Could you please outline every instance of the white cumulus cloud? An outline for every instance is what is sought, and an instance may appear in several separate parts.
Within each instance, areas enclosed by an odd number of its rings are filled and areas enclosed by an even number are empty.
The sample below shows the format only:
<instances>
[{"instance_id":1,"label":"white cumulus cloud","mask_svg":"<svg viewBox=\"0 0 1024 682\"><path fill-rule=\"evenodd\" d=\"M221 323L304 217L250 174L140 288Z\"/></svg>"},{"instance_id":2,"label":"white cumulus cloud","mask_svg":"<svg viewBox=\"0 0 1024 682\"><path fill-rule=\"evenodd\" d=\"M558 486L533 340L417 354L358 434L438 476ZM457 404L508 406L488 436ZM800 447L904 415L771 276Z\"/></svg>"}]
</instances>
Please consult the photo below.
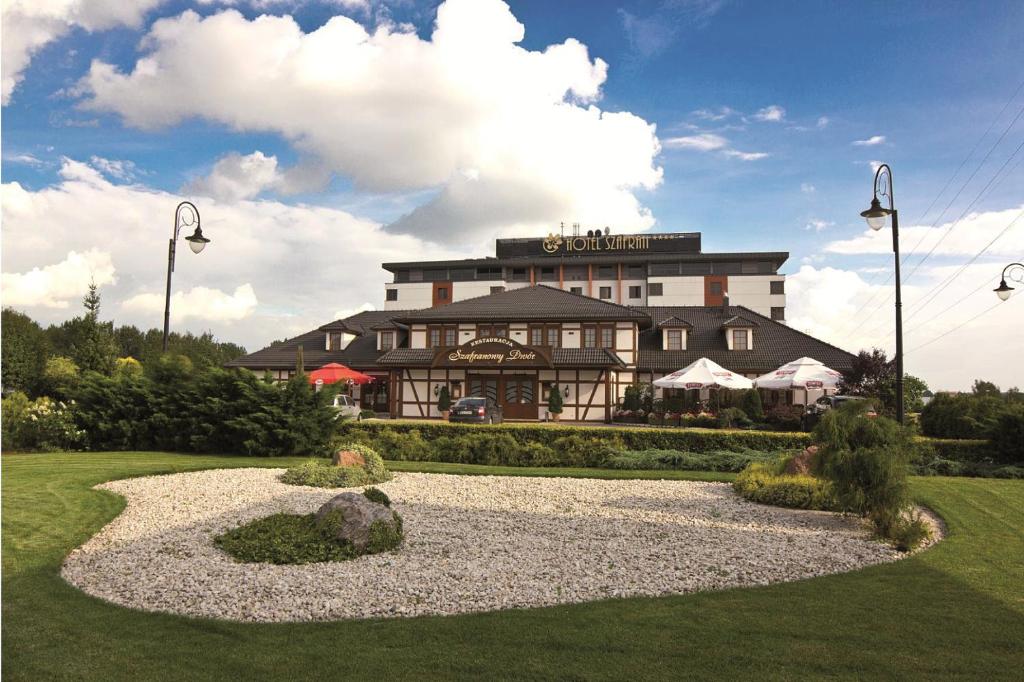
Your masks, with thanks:
<instances>
[{"instance_id":1,"label":"white cumulus cloud","mask_svg":"<svg viewBox=\"0 0 1024 682\"><path fill-rule=\"evenodd\" d=\"M14 90L23 78L23 73L29 64L33 54L47 44L60 38L77 26L89 31L103 30L119 26L137 27L149 10L160 4L164 0L3 0L0 21L2 36L2 53L0 57L0 72L2 76L2 104L8 104Z\"/></svg>"},{"instance_id":2,"label":"white cumulus cloud","mask_svg":"<svg viewBox=\"0 0 1024 682\"><path fill-rule=\"evenodd\" d=\"M562 219L597 225L612 224L622 231L650 229L655 220L635 197L636 190L656 188L663 176L654 160L661 149L653 125L629 112L604 112L597 106L608 67L602 59L591 59L586 46L572 38L537 51L519 47L526 30L504 3L497 0L449 0L438 8L434 31L428 40L384 22L371 32L347 17L337 15L311 33L304 33L291 17L261 16L250 20L232 9L204 18L193 12L155 22L142 44L146 53L129 73L98 60L78 85L86 109L115 112L128 124L148 130L172 125L197 116L243 131L269 131L284 135L302 155L321 159L331 170L351 179L356 189L383 192L437 189L430 200L390 226L391 231L422 234L455 242L482 228L475 218L488 215L488 227L508 234L523 229L542 233Z\"/></svg>"},{"instance_id":3,"label":"white cumulus cloud","mask_svg":"<svg viewBox=\"0 0 1024 682\"><path fill-rule=\"evenodd\" d=\"M36 306L46 308L67 309L71 302L80 302L92 281L99 287L115 282L115 270L110 254L96 249L90 249L81 253L72 250L60 263L31 268L27 273L2 273L2 297L4 306L31 307Z\"/></svg>"},{"instance_id":4,"label":"white cumulus cloud","mask_svg":"<svg viewBox=\"0 0 1024 682\"><path fill-rule=\"evenodd\" d=\"M256 294L252 285L247 283L237 287L232 294L206 287L194 287L187 292L178 291L171 295L171 321L180 322L191 319L213 322L225 322L241 320L249 316L255 311L257 304ZM164 293L150 293L146 292L130 297L121 304L125 311L151 314L155 316L163 312L166 302Z\"/></svg>"},{"instance_id":5,"label":"white cumulus cloud","mask_svg":"<svg viewBox=\"0 0 1024 682\"><path fill-rule=\"evenodd\" d=\"M771 105L761 109L751 116L755 120L765 122L780 122L784 120L786 113L784 108L778 105Z\"/></svg>"}]
</instances>

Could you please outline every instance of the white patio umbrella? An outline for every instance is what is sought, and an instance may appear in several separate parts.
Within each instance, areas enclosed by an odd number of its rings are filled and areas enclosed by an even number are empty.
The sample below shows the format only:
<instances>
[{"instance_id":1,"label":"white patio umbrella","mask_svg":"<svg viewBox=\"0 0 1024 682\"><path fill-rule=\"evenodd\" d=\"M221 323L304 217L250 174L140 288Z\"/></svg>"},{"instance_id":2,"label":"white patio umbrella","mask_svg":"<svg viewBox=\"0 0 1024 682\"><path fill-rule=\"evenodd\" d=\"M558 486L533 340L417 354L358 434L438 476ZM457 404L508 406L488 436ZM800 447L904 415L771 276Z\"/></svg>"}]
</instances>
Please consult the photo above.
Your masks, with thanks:
<instances>
[{"instance_id":1,"label":"white patio umbrella","mask_svg":"<svg viewBox=\"0 0 1024 682\"><path fill-rule=\"evenodd\" d=\"M809 357L803 357L755 379L754 383L757 388L779 390L802 389L835 389L842 377L841 373L829 368L819 361Z\"/></svg>"},{"instance_id":2,"label":"white patio umbrella","mask_svg":"<svg viewBox=\"0 0 1024 682\"><path fill-rule=\"evenodd\" d=\"M753 387L753 382L749 379L726 369L714 362L706 358L701 358L684 368L652 382L657 386L663 388L690 389L718 388L737 389L748 389Z\"/></svg>"}]
</instances>

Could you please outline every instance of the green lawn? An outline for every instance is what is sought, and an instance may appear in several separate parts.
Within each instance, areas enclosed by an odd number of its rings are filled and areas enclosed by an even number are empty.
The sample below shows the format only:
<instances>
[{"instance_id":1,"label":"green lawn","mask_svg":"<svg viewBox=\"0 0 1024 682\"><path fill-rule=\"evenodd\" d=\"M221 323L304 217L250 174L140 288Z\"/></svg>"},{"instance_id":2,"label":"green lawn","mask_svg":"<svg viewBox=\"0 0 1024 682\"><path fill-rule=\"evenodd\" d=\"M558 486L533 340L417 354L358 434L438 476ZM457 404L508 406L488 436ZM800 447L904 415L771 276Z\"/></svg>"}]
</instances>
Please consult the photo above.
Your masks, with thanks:
<instances>
[{"instance_id":1,"label":"green lawn","mask_svg":"<svg viewBox=\"0 0 1024 682\"><path fill-rule=\"evenodd\" d=\"M448 617L307 624L248 625L129 611L84 595L59 579L61 559L116 515L124 504L118 496L88 489L97 483L122 477L215 467L276 466L299 461L141 453L97 453L57 455L9 455L2 457L3 569L3 678L14 680L91 679L99 680L206 679L475 678L651 679L712 678L960 678L1020 679L1024 663L1024 481L938 478L913 480L914 494L948 520L951 537L936 547L906 561L847 574L770 587L651 599L612 600L571 606ZM530 469L428 465L431 471L530 474ZM668 477L668 472L640 472L645 476ZM598 472L619 478L628 472ZM427 468L401 463L399 469Z\"/></svg>"}]
</instances>

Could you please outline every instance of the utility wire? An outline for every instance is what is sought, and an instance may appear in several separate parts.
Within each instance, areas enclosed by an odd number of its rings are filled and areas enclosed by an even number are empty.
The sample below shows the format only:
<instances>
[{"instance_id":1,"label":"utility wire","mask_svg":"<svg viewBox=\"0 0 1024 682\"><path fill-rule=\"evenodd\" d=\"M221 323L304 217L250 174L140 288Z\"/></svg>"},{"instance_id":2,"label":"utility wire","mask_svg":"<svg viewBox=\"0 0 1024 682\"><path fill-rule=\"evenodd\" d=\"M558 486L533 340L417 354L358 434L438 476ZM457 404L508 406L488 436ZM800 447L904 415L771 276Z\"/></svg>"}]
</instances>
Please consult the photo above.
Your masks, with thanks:
<instances>
[{"instance_id":1,"label":"utility wire","mask_svg":"<svg viewBox=\"0 0 1024 682\"><path fill-rule=\"evenodd\" d=\"M956 331L966 325L976 320L997 307L1004 305L1009 302L997 301L995 304L979 313L967 320L946 331L938 336L906 352L905 355L912 353L933 343Z\"/></svg>"},{"instance_id":2,"label":"utility wire","mask_svg":"<svg viewBox=\"0 0 1024 682\"><path fill-rule=\"evenodd\" d=\"M957 192L936 219L931 227L934 228L970 182L984 165L995 149L1024 113L1024 106L1022 106L1015 117L1005 129L1000 136L992 146L967 180L962 184ZM957 170L932 202L922 218L926 217L936 202L938 198L945 191L962 168L974 153L1002 115L1024 87L1024 80L1022 82L1007 101L981 137L977 141L971 151L960 165ZM867 320L871 319L875 312L891 298L894 294L890 293L872 309L868 315L861 318L861 322L843 335L849 335L857 331L865 324ZM930 256L945 237L956 225L959 221L959 219L950 226L950 227L926 256L919 261L906 279L913 275L924 261ZM917 251L917 249L928 235L927 229L922 235L913 248L906 253L901 260L901 265L905 265L910 256ZM875 297L882 290L877 290L854 314L851 319L856 320L859 314ZM879 286L884 286L894 278L894 272L890 272L886 280ZM998 175L999 171L992 178L994 179ZM977 201L980 195L974 199ZM982 193L986 190L982 189ZM918 222L922 222L920 218Z\"/></svg>"}]
</instances>

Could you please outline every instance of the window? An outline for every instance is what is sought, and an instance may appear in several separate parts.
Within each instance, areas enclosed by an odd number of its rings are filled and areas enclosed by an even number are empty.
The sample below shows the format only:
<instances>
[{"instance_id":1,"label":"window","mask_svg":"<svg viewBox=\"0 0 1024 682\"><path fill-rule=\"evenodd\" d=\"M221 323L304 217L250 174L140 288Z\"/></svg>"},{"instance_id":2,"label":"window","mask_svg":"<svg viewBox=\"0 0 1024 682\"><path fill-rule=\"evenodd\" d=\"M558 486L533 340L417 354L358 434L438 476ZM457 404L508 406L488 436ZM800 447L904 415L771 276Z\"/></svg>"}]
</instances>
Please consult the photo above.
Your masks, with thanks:
<instances>
[{"instance_id":1,"label":"window","mask_svg":"<svg viewBox=\"0 0 1024 682\"><path fill-rule=\"evenodd\" d=\"M583 348L614 348L614 325L584 325L582 329Z\"/></svg>"},{"instance_id":2,"label":"window","mask_svg":"<svg viewBox=\"0 0 1024 682\"><path fill-rule=\"evenodd\" d=\"M500 293L505 291L505 287L503 286L491 286L490 289L490 293L493 294Z\"/></svg>"},{"instance_id":3,"label":"window","mask_svg":"<svg viewBox=\"0 0 1024 682\"><path fill-rule=\"evenodd\" d=\"M682 330L678 329L671 329L666 330L667 338L667 350L683 350L682 341Z\"/></svg>"},{"instance_id":4,"label":"window","mask_svg":"<svg viewBox=\"0 0 1024 682\"><path fill-rule=\"evenodd\" d=\"M771 319L778 321L785 321L785 307L771 307Z\"/></svg>"},{"instance_id":5,"label":"window","mask_svg":"<svg viewBox=\"0 0 1024 682\"><path fill-rule=\"evenodd\" d=\"M453 325L432 325L428 327L428 347L433 348L444 346L452 347L457 345L457 326Z\"/></svg>"},{"instance_id":6,"label":"window","mask_svg":"<svg viewBox=\"0 0 1024 682\"><path fill-rule=\"evenodd\" d=\"M443 281L448 279L448 274L446 269L429 269L423 271L423 279L426 281Z\"/></svg>"},{"instance_id":7,"label":"window","mask_svg":"<svg viewBox=\"0 0 1024 682\"><path fill-rule=\"evenodd\" d=\"M629 265L627 268L627 277L630 279L641 279L645 277L645 265Z\"/></svg>"},{"instance_id":8,"label":"window","mask_svg":"<svg viewBox=\"0 0 1024 682\"><path fill-rule=\"evenodd\" d=\"M628 292L629 290L629 299L640 299L642 296L642 286L630 286Z\"/></svg>"},{"instance_id":9,"label":"window","mask_svg":"<svg viewBox=\"0 0 1024 682\"><path fill-rule=\"evenodd\" d=\"M611 279L616 278L616 266L612 265L602 265L598 267L597 274L598 279Z\"/></svg>"},{"instance_id":10,"label":"window","mask_svg":"<svg viewBox=\"0 0 1024 682\"><path fill-rule=\"evenodd\" d=\"M756 274L758 271L758 265L756 261L743 261L741 264L741 274Z\"/></svg>"},{"instance_id":11,"label":"window","mask_svg":"<svg viewBox=\"0 0 1024 682\"><path fill-rule=\"evenodd\" d=\"M780 295L785 293L785 283L783 279L778 281L770 281L770 293L774 295Z\"/></svg>"},{"instance_id":12,"label":"window","mask_svg":"<svg viewBox=\"0 0 1024 682\"><path fill-rule=\"evenodd\" d=\"M706 262L683 262L681 265L681 273L684 275L702 275L711 273L710 263Z\"/></svg>"},{"instance_id":13,"label":"window","mask_svg":"<svg viewBox=\"0 0 1024 682\"><path fill-rule=\"evenodd\" d=\"M733 350L748 350L748 330L733 330Z\"/></svg>"},{"instance_id":14,"label":"window","mask_svg":"<svg viewBox=\"0 0 1024 682\"><path fill-rule=\"evenodd\" d=\"M478 280L498 280L502 279L502 269L499 267L480 267L476 269L476 276Z\"/></svg>"},{"instance_id":15,"label":"window","mask_svg":"<svg viewBox=\"0 0 1024 682\"><path fill-rule=\"evenodd\" d=\"M508 335L508 329L506 324L494 324L492 325L478 325L477 330L477 338L494 337L506 338Z\"/></svg>"},{"instance_id":16,"label":"window","mask_svg":"<svg viewBox=\"0 0 1024 682\"><path fill-rule=\"evenodd\" d=\"M529 332L530 345L537 346L545 346L558 347L560 338L560 327L556 324L551 324L547 325L530 325Z\"/></svg>"},{"instance_id":17,"label":"window","mask_svg":"<svg viewBox=\"0 0 1024 682\"><path fill-rule=\"evenodd\" d=\"M599 291L600 299L607 300L611 299L611 287L605 287L601 286Z\"/></svg>"},{"instance_id":18,"label":"window","mask_svg":"<svg viewBox=\"0 0 1024 682\"><path fill-rule=\"evenodd\" d=\"M709 283L709 293L712 295L721 295L723 292L722 281L713 281Z\"/></svg>"},{"instance_id":19,"label":"window","mask_svg":"<svg viewBox=\"0 0 1024 682\"><path fill-rule=\"evenodd\" d=\"M582 287L570 287L570 292L574 294L582 295Z\"/></svg>"},{"instance_id":20,"label":"window","mask_svg":"<svg viewBox=\"0 0 1024 682\"><path fill-rule=\"evenodd\" d=\"M558 325L550 325L546 328L547 340L547 345L556 348L560 346L560 329Z\"/></svg>"},{"instance_id":21,"label":"window","mask_svg":"<svg viewBox=\"0 0 1024 682\"><path fill-rule=\"evenodd\" d=\"M380 345L382 351L388 351L394 348L394 332L390 331L384 331L380 333Z\"/></svg>"},{"instance_id":22,"label":"window","mask_svg":"<svg viewBox=\"0 0 1024 682\"><path fill-rule=\"evenodd\" d=\"M386 301L398 301L398 289L386 289Z\"/></svg>"},{"instance_id":23,"label":"window","mask_svg":"<svg viewBox=\"0 0 1024 682\"><path fill-rule=\"evenodd\" d=\"M648 286L648 296L663 296L663 283L650 283Z\"/></svg>"},{"instance_id":24,"label":"window","mask_svg":"<svg viewBox=\"0 0 1024 682\"><path fill-rule=\"evenodd\" d=\"M650 274L654 276L667 276L678 275L680 271L680 263L655 263L650 266Z\"/></svg>"},{"instance_id":25,"label":"window","mask_svg":"<svg viewBox=\"0 0 1024 682\"><path fill-rule=\"evenodd\" d=\"M448 287L437 287L437 296L438 300L448 300Z\"/></svg>"},{"instance_id":26,"label":"window","mask_svg":"<svg viewBox=\"0 0 1024 682\"><path fill-rule=\"evenodd\" d=\"M552 281L557 280L556 272L554 267L549 266L545 266L540 268L540 279L543 281Z\"/></svg>"},{"instance_id":27,"label":"window","mask_svg":"<svg viewBox=\"0 0 1024 682\"><path fill-rule=\"evenodd\" d=\"M528 279L527 274L527 268L511 268L511 275L510 279L514 281L524 281Z\"/></svg>"},{"instance_id":28,"label":"window","mask_svg":"<svg viewBox=\"0 0 1024 682\"><path fill-rule=\"evenodd\" d=\"M331 350L342 350L342 333L338 332L333 332L328 334L329 348Z\"/></svg>"}]
</instances>

